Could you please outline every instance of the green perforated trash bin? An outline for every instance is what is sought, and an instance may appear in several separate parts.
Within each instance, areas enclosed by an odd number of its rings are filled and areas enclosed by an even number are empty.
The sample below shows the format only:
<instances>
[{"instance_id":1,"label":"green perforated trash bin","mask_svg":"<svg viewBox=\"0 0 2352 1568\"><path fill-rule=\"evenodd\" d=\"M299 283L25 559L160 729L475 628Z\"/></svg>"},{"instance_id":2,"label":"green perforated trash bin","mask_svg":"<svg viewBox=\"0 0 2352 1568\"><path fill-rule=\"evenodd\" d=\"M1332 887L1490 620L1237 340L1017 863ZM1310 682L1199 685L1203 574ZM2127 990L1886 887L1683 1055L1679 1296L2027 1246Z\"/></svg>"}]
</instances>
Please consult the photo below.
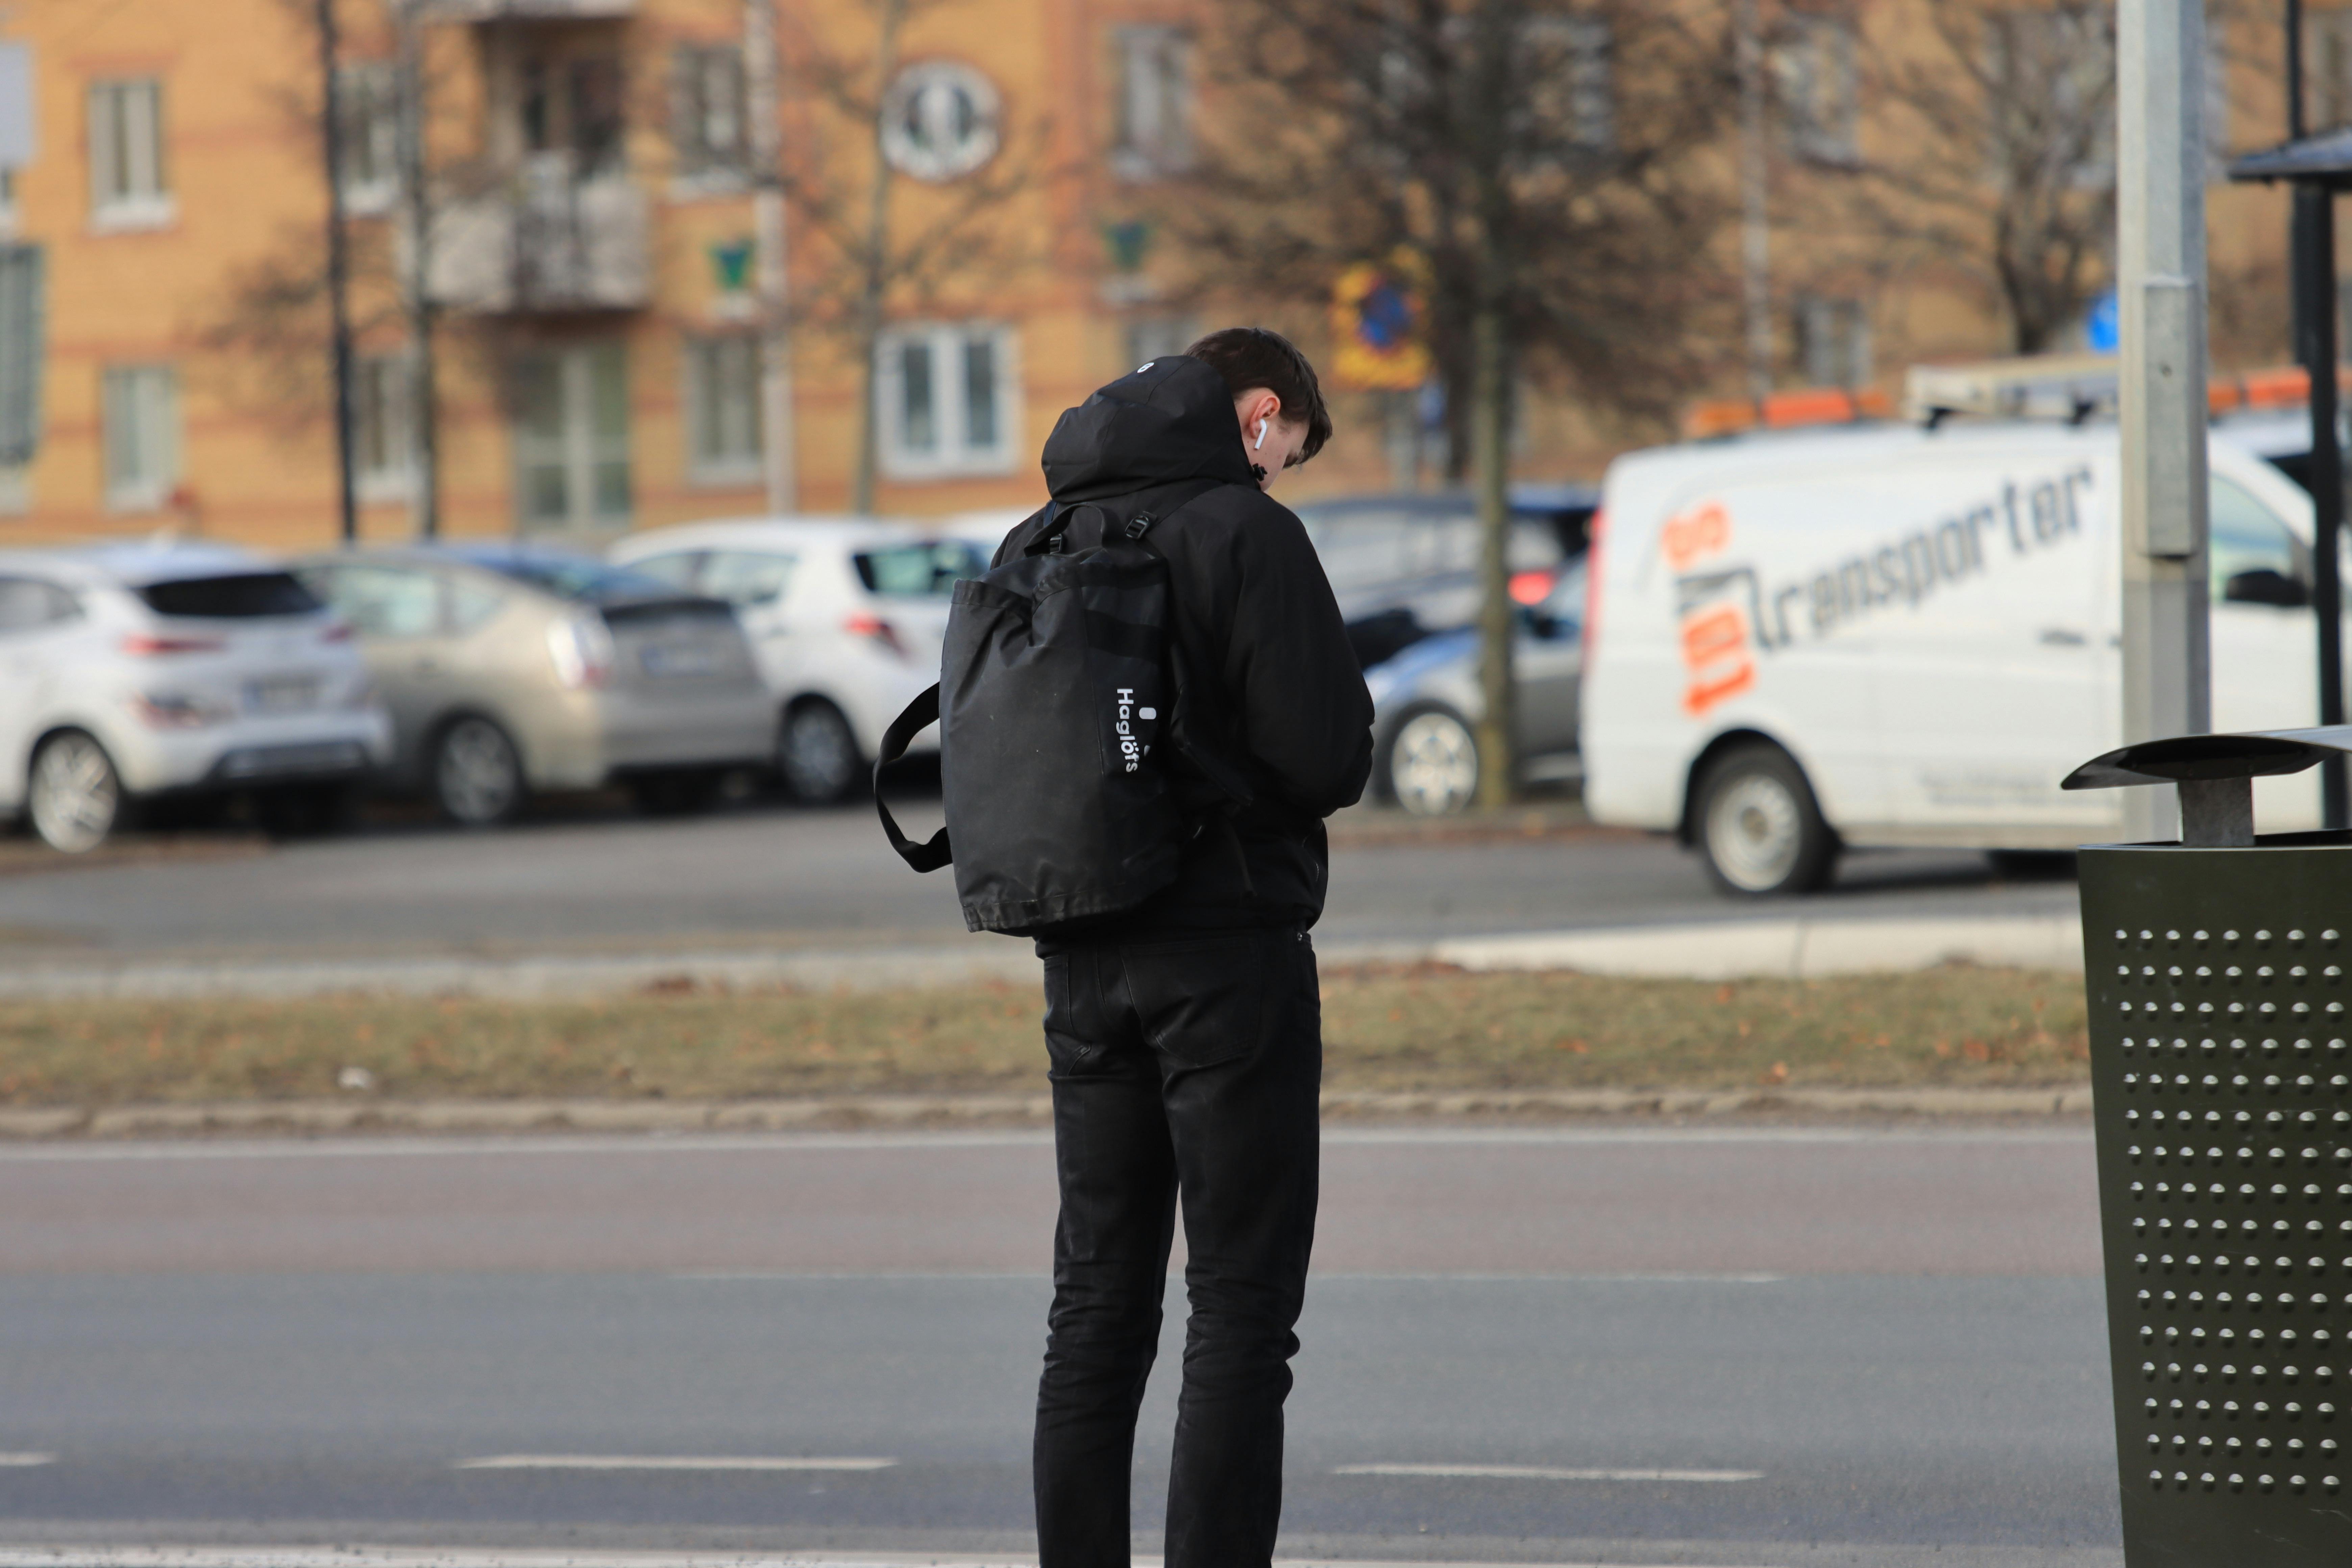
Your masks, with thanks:
<instances>
[{"instance_id":1,"label":"green perforated trash bin","mask_svg":"<svg viewBox=\"0 0 2352 1568\"><path fill-rule=\"evenodd\" d=\"M2147 742L2096 759L2065 781L2069 789L2170 782L2182 786L2183 842L2084 847L2079 861L2098 1173L2126 1562L2130 1568L2352 1568L2352 834L2253 835L2251 778L2305 769L2330 751L2352 750L2352 728Z\"/></svg>"}]
</instances>

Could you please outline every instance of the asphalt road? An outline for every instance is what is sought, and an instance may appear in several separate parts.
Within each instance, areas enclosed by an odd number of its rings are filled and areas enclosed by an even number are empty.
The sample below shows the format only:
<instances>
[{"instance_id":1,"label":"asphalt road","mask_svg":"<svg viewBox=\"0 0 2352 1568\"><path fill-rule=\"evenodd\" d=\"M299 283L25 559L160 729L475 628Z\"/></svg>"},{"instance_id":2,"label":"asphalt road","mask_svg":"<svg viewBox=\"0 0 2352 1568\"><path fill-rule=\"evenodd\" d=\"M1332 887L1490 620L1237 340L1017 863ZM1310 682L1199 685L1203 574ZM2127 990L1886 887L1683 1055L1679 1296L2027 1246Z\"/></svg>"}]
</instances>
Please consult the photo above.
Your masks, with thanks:
<instances>
[{"instance_id":1,"label":"asphalt road","mask_svg":"<svg viewBox=\"0 0 2352 1568\"><path fill-rule=\"evenodd\" d=\"M1004 1135L23 1147L0 1151L0 1454L33 1463L0 1464L0 1541L333 1542L940 1552L1016 1550L1025 1543L1027 1413L1040 1344L1052 1197L1046 1141ZM1444 1561L2074 1568L2119 1564L2088 1136L2081 1131L1359 1130L1329 1134L1323 1222L1290 1415L1286 1552ZM1165 1480L1179 1302L1138 1452L1137 1521L1149 1531Z\"/></svg>"},{"instance_id":2,"label":"asphalt road","mask_svg":"<svg viewBox=\"0 0 2352 1568\"><path fill-rule=\"evenodd\" d=\"M890 853L868 808L808 812L756 805L691 821L647 821L623 816L553 818L485 836L413 826L243 855L49 868L39 858L12 857L0 879L0 966L157 953L273 957L519 952L989 941L966 936L946 879L913 875ZM1427 942L1451 936L1785 913L1788 907L1730 903L1711 891L1696 859L1664 839L1590 833L1464 843L1344 844L1336 850L1320 945ZM2073 911L2071 880L2004 881L1972 853L1889 852L1849 857L1836 886L1808 907L1874 916Z\"/></svg>"}]
</instances>

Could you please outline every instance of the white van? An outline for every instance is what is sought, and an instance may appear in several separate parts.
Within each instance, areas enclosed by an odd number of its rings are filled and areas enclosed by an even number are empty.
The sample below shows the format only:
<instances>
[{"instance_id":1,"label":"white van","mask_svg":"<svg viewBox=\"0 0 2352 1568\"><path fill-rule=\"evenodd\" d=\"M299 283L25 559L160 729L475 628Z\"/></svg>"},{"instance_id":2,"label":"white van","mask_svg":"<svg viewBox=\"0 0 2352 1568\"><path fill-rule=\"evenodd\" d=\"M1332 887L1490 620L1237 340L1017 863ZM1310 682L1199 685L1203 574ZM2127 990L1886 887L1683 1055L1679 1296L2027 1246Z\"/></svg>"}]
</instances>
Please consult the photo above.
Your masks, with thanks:
<instances>
[{"instance_id":1,"label":"white van","mask_svg":"<svg viewBox=\"0 0 2352 1568\"><path fill-rule=\"evenodd\" d=\"M2058 782L2079 763L2120 743L2119 439L2114 425L1853 426L1633 452L1608 471L1593 555L1582 676L1585 802L1596 821L1675 831L1700 847L1717 886L1739 895L1800 892L1822 885L1843 846L1928 846L2048 850L2120 836L2120 791L2061 792ZM2213 724L2222 731L2291 727L2316 722L2315 632L2307 605L2313 509L2300 488L2224 432L2210 440ZM2256 781L2257 817L2273 832L2319 826L2317 773Z\"/></svg>"}]
</instances>

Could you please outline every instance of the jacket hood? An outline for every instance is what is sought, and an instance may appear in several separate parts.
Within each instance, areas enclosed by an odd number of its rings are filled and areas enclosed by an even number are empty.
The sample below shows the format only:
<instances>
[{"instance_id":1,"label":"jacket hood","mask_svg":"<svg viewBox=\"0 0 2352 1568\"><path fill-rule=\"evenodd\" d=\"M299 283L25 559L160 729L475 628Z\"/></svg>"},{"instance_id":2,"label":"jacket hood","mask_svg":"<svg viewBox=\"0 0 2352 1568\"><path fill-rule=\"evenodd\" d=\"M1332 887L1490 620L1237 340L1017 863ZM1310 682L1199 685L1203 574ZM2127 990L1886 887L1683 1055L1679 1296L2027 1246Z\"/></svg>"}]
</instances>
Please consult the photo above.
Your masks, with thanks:
<instances>
[{"instance_id":1,"label":"jacket hood","mask_svg":"<svg viewBox=\"0 0 2352 1568\"><path fill-rule=\"evenodd\" d=\"M1065 504L1102 499L1201 477L1256 487L1223 378L1203 362L1180 355L1160 358L1096 391L1082 405L1064 412L1044 447L1043 467L1052 498Z\"/></svg>"}]
</instances>

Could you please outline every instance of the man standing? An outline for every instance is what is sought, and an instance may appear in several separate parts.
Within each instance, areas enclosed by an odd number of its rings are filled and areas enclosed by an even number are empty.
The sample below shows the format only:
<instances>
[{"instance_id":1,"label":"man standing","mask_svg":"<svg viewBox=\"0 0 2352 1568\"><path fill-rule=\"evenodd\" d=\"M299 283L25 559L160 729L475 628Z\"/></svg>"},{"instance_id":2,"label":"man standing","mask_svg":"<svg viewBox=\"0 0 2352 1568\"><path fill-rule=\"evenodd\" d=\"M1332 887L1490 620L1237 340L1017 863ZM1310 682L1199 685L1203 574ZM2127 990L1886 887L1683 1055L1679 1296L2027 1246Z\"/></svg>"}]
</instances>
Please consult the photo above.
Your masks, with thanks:
<instances>
[{"instance_id":1,"label":"man standing","mask_svg":"<svg viewBox=\"0 0 2352 1568\"><path fill-rule=\"evenodd\" d=\"M1168 563L1183 749L1219 761L1222 809L1188 842L1176 880L1133 910L1042 937L1061 1207L1055 1239L1055 1290L1034 1444L1041 1568L1122 1568L1130 1559L1130 1471L1136 1416L1157 1345L1174 1220L1181 1204L1191 1307L1167 1516L1168 1568L1244 1568L1270 1562L1280 1515L1283 1419L1317 1206L1321 1050L1318 979L1307 930L1321 914L1328 868L1323 817L1358 799L1370 770L1372 707L1326 576L1298 518L1263 493L1285 469L1314 456L1332 428L1312 366L1286 339L1265 329L1232 328L1111 384L1064 416L1045 447L1044 467L1055 502L1099 506L1107 531L1144 511L1166 515L1147 542ZM1013 533L997 556L1013 560L1045 524L1041 515Z\"/></svg>"}]
</instances>

